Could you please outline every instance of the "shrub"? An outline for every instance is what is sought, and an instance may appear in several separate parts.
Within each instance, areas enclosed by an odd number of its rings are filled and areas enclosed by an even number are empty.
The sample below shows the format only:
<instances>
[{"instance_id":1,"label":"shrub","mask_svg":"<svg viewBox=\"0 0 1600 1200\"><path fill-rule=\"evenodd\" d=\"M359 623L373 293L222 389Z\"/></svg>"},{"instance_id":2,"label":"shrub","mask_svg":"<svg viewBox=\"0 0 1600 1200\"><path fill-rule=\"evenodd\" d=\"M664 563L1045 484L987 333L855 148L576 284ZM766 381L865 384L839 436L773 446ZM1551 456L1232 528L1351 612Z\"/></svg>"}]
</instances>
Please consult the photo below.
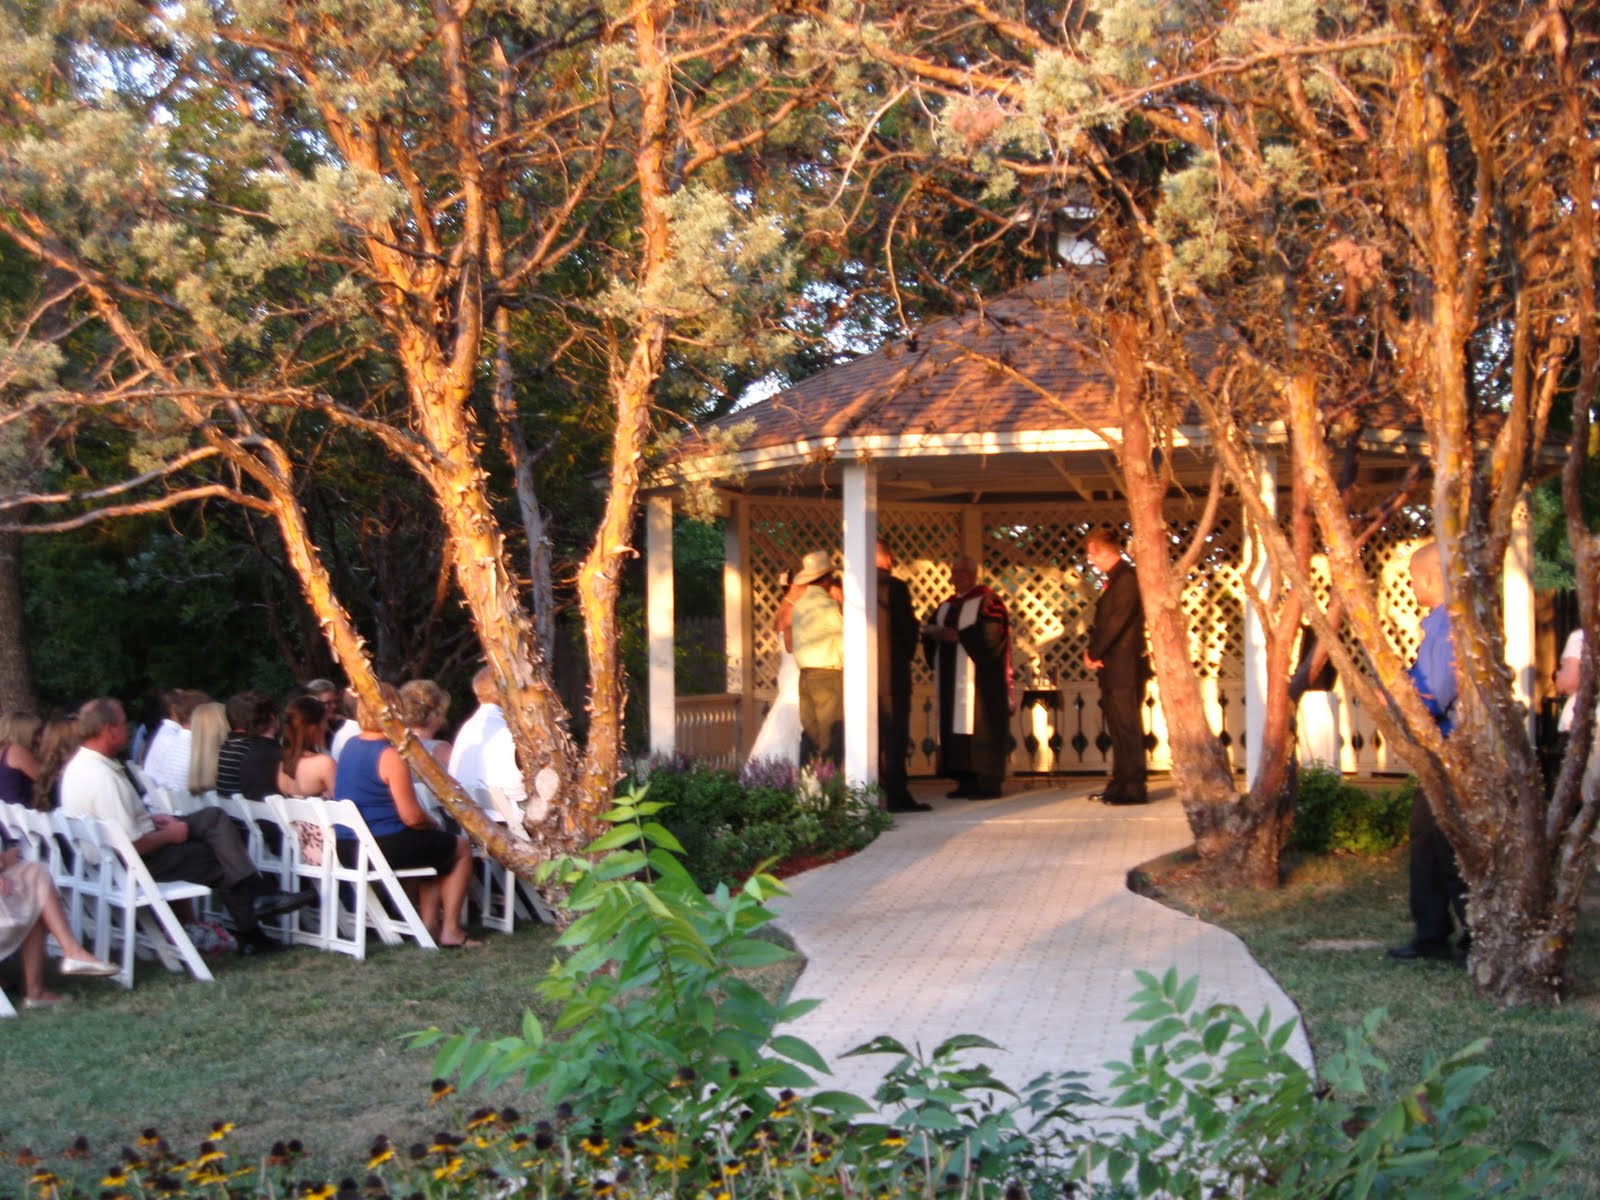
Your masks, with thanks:
<instances>
[{"instance_id":1,"label":"shrub","mask_svg":"<svg viewBox=\"0 0 1600 1200\"><path fill-rule=\"evenodd\" d=\"M800 855L822 857L861 849L892 824L892 818L877 805L877 789L849 788L843 776L830 767L797 776L793 768L781 763L751 763L742 776L679 759L652 762L647 777L653 802L666 806L661 821L681 846L683 864L704 890L745 879L760 866Z\"/></svg>"},{"instance_id":2,"label":"shrub","mask_svg":"<svg viewBox=\"0 0 1600 1200\"><path fill-rule=\"evenodd\" d=\"M380 1138L340 1184L294 1177L298 1146L276 1147L260 1166L234 1169L221 1145L225 1124L193 1158L179 1158L152 1131L84 1186L23 1151L6 1157L22 1178L14 1193L61 1200L97 1195L241 1200L605 1196L618 1200L754 1196L870 1196L893 1200L1042 1196L1322 1198L1552 1196L1565 1153L1527 1144L1501 1148L1478 1140L1490 1114L1473 1096L1487 1075L1480 1043L1426 1066L1416 1085L1394 1089L1370 1046L1381 1014L1372 1015L1325 1064L1320 1084L1284 1050L1294 1024L1249 1019L1233 1005L1195 1006L1197 981L1140 974L1134 1017L1147 1023L1126 1063L1115 1064L1116 1110L1100 1133L1083 1116L1097 1103L1075 1075L1044 1075L1017 1093L963 1057L994 1044L973 1035L950 1038L926 1057L885 1036L852 1053L894 1056L872 1107L846 1092L801 1094L827 1066L808 1043L776 1031L815 1003L770 1001L738 979L738 967L774 961L785 952L753 935L773 917L763 902L782 888L767 875L706 895L676 861L677 842L657 819L662 807L636 791L606 815L616 825L589 849L597 858L569 858L546 869L568 887L574 921L560 939L570 953L536 986L560 1007L551 1038L530 1012L520 1035L491 1041L431 1029L413 1041L438 1046L437 1072L467 1085L517 1078L544 1089L550 1115L535 1122L510 1109L479 1109L403 1153ZM454 1087L443 1077L433 1083L434 1100L448 1098Z\"/></svg>"},{"instance_id":3,"label":"shrub","mask_svg":"<svg viewBox=\"0 0 1600 1200\"><path fill-rule=\"evenodd\" d=\"M1300 771L1294 821L1287 848L1308 854L1347 854L1365 857L1380 855L1407 841L1410 813L1417 785L1413 777L1396 788L1379 792L1367 791L1348 782L1336 771L1320 766L1311 766Z\"/></svg>"}]
</instances>

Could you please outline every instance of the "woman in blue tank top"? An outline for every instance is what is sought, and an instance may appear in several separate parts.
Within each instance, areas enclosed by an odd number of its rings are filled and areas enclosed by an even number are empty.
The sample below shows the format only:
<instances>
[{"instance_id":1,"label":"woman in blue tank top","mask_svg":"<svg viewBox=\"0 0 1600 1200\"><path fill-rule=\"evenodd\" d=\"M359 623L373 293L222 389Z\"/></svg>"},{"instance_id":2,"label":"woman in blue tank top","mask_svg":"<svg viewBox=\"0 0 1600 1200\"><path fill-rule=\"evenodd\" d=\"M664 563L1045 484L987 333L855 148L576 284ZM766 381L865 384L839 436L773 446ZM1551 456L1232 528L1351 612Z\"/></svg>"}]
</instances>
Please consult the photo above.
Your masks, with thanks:
<instances>
[{"instance_id":1,"label":"woman in blue tank top","mask_svg":"<svg viewBox=\"0 0 1600 1200\"><path fill-rule=\"evenodd\" d=\"M360 734L348 742L338 760L333 797L355 802L391 868L432 867L438 877L405 882L408 890L415 885L418 914L442 948L482 945L469 938L460 920L472 872L470 845L465 837L456 837L442 830L418 804L408 767L382 730L378 714L361 701L356 708ZM349 864L355 860L357 842L342 837L337 844L341 860ZM379 684L385 706L397 710L400 696L390 684Z\"/></svg>"}]
</instances>

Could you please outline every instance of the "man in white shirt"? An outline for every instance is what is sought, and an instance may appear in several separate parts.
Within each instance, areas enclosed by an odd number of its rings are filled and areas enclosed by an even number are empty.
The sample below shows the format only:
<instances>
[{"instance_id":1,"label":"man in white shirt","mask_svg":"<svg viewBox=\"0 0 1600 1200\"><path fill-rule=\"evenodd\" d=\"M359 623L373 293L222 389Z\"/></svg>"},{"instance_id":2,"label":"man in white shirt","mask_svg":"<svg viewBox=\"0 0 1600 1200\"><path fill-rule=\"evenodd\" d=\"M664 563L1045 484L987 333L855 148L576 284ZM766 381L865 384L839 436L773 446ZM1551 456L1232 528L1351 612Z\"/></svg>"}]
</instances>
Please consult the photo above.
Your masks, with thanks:
<instances>
[{"instance_id":1,"label":"man in white shirt","mask_svg":"<svg viewBox=\"0 0 1600 1200\"><path fill-rule=\"evenodd\" d=\"M209 698L202 692L185 689L177 689L166 694L167 715L151 739L143 764L144 773L152 784L174 793L187 793L189 786L191 747L190 722L195 709Z\"/></svg>"},{"instance_id":2,"label":"man in white shirt","mask_svg":"<svg viewBox=\"0 0 1600 1200\"><path fill-rule=\"evenodd\" d=\"M91 818L122 828L156 880L184 880L214 887L232 916L241 954L250 955L281 947L259 930L259 919L289 912L314 902L313 894L280 892L252 865L236 827L221 807L204 808L185 818L148 813L117 757L128 745L127 721L121 705L115 699L101 698L87 702L77 714L80 746L63 770L60 786L64 815Z\"/></svg>"},{"instance_id":3,"label":"man in white shirt","mask_svg":"<svg viewBox=\"0 0 1600 1200\"><path fill-rule=\"evenodd\" d=\"M839 589L829 552L819 550L807 554L794 580L795 587L803 589L793 605L789 638L799 671L799 705L802 730L800 761L802 767L820 759L840 766L843 759L843 623Z\"/></svg>"},{"instance_id":4,"label":"man in white shirt","mask_svg":"<svg viewBox=\"0 0 1600 1200\"><path fill-rule=\"evenodd\" d=\"M486 785L484 755L485 746L494 734L506 728L503 714L498 702L499 692L492 668L485 666L476 673L473 679L473 691L480 705L462 725L453 742L448 771L469 794Z\"/></svg>"}]
</instances>

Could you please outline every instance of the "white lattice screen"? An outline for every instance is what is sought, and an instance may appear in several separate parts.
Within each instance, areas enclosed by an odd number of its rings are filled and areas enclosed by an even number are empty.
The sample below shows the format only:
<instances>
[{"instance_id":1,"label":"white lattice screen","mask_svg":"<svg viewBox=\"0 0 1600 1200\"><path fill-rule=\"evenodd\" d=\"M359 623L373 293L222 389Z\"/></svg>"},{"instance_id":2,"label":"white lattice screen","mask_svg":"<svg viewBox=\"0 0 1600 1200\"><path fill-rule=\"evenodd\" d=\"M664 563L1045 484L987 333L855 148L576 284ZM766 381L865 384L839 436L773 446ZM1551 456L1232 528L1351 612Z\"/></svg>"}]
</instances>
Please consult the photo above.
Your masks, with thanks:
<instances>
[{"instance_id":1,"label":"white lattice screen","mask_svg":"<svg viewBox=\"0 0 1600 1200\"><path fill-rule=\"evenodd\" d=\"M885 505L879 511L880 534L895 556L897 573L908 582L919 618L929 613L950 593L949 560L966 551L980 560L980 578L1004 597L1012 614L1014 667L1023 702L1013 723L1012 771L1104 771L1109 757L1093 674L1081 664L1099 588L1083 554L1083 539L1092 527L1125 527L1126 506L1119 502L982 506L977 509L976 544L964 545L968 507ZM1219 513L1183 595L1191 627L1191 651L1214 726L1240 767L1244 722L1243 633L1246 593L1242 580L1241 514L1236 506ZM766 498L748 501L749 609L758 715L775 692L780 650L774 626L781 572L795 568L806 553L821 548L840 556L840 504L835 501ZM1397 650L1408 656L1415 651L1418 615L1404 568L1411 549L1426 534L1425 524L1411 513L1368 543L1369 560L1381 564L1384 620ZM916 774L932 771L937 752L937 717L930 673L920 659L914 665L911 766ZM1370 722L1348 702L1341 763L1348 770L1388 770L1387 756ZM1171 766L1157 688L1153 683L1146 707L1147 743L1155 769ZM1171 527L1175 545L1186 545L1197 520L1196 510L1175 509Z\"/></svg>"}]
</instances>

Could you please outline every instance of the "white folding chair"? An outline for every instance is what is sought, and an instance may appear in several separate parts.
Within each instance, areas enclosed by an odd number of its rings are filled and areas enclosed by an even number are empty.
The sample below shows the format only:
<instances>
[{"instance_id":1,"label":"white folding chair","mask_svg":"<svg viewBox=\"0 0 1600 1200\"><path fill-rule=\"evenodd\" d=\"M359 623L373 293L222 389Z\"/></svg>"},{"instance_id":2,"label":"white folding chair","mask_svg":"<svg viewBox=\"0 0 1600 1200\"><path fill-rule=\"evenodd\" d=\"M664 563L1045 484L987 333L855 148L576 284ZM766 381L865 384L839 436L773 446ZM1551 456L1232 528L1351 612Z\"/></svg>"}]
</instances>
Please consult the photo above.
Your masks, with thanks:
<instances>
[{"instance_id":1,"label":"white folding chair","mask_svg":"<svg viewBox=\"0 0 1600 1200\"><path fill-rule=\"evenodd\" d=\"M92 903L95 911L93 950L97 957L111 962L112 945L116 942L121 964L115 980L125 988L133 987L135 953L140 946L154 951L168 971L188 970L198 981L212 981L212 974L170 906L172 901L207 896L211 889L205 885L181 881L156 882L122 827L88 818L56 816L70 840L75 857L74 888L80 910Z\"/></svg>"},{"instance_id":2,"label":"white folding chair","mask_svg":"<svg viewBox=\"0 0 1600 1200\"><path fill-rule=\"evenodd\" d=\"M552 925L556 923L555 915L543 898L531 885L497 862L486 858L504 878L506 925L504 932L510 932L510 919L513 911L525 920L535 920ZM525 826L522 808L499 787L487 786L481 790L488 803L485 807L496 820L504 824L512 837L521 842L531 842ZM489 924L487 903L485 909L485 925Z\"/></svg>"},{"instance_id":3,"label":"white folding chair","mask_svg":"<svg viewBox=\"0 0 1600 1200\"><path fill-rule=\"evenodd\" d=\"M229 796L216 795L216 802L229 816L243 827L247 854L262 875L275 882L280 890L296 890L289 848L295 837L293 830L282 825L276 810L264 801L251 800L236 794ZM296 921L291 913L261 923L265 927L283 938L290 937Z\"/></svg>"},{"instance_id":4,"label":"white folding chair","mask_svg":"<svg viewBox=\"0 0 1600 1200\"><path fill-rule=\"evenodd\" d=\"M409 936L425 949L437 948L400 880L437 877L434 868L392 869L353 802L277 796L267 798L290 833L286 840L294 881L311 881L317 888L320 907L293 915L292 937L298 943L364 958L367 926L371 925L385 944L396 945ZM342 827L357 843L356 862L348 867L339 858L336 837ZM316 928L309 930L302 927L301 917L315 919Z\"/></svg>"},{"instance_id":5,"label":"white folding chair","mask_svg":"<svg viewBox=\"0 0 1600 1200\"><path fill-rule=\"evenodd\" d=\"M37 862L45 866L70 918L72 911L73 870L66 857L51 814L20 806L5 804L0 807L8 811L0 815L0 824L10 839L17 842L25 860ZM45 943L59 951L52 937ZM80 931L74 926L75 935Z\"/></svg>"}]
</instances>

